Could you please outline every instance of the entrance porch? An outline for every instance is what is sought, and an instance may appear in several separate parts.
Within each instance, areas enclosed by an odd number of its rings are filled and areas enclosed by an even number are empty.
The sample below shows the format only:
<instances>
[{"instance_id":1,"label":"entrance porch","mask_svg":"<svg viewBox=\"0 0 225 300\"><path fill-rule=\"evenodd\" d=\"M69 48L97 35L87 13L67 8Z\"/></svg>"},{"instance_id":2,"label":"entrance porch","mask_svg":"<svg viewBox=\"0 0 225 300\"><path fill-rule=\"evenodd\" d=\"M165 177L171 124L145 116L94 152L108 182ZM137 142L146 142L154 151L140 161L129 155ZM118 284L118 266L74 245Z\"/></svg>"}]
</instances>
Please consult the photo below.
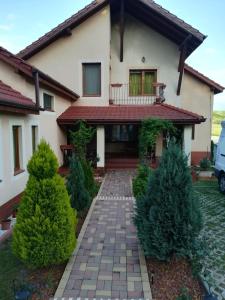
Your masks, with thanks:
<instances>
[{"instance_id":1,"label":"entrance porch","mask_svg":"<svg viewBox=\"0 0 225 300\"><path fill-rule=\"evenodd\" d=\"M88 147L88 155L97 159L96 165L97 169L104 170L107 168L132 168L137 166L138 162L139 143L138 138L140 127L143 119L156 118L165 120L169 120L182 131L182 146L185 153L188 157L188 163L191 164L191 154L193 129L195 125L205 121L204 117L198 115L176 107L162 103L156 103L151 105L125 105L93 106L71 106L57 119L58 123L69 137L68 130L75 130L77 121L84 120L87 124L96 128L96 134L93 140ZM162 135L157 139L155 150L151 155L150 160L155 165L162 154L163 148L166 144L166 137Z\"/></svg>"}]
</instances>

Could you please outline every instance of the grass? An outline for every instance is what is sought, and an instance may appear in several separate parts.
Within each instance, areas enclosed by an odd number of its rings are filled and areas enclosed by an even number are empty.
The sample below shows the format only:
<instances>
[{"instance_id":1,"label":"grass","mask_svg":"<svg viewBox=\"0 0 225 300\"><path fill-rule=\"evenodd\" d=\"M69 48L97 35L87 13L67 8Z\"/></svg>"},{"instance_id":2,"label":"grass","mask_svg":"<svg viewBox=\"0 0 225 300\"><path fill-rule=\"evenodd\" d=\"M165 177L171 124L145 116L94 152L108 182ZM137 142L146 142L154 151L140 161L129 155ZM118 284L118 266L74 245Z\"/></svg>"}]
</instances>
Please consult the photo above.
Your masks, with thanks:
<instances>
[{"instance_id":1,"label":"grass","mask_svg":"<svg viewBox=\"0 0 225 300\"><path fill-rule=\"evenodd\" d=\"M225 120L225 111L214 111L213 114L213 119L212 132L212 136L219 136L221 131L221 121L224 120Z\"/></svg>"},{"instance_id":2,"label":"grass","mask_svg":"<svg viewBox=\"0 0 225 300\"><path fill-rule=\"evenodd\" d=\"M219 192L217 179L213 180L207 181L199 181L194 184L195 193L196 192L200 199L201 207L203 218L204 227L202 233L207 239L207 246L209 253L204 259L204 266L209 274L209 283L211 280L211 285L213 288L215 293L221 296L221 291L225 290L225 286L221 283L225 281L225 238L224 234L225 222L225 196Z\"/></svg>"}]
</instances>

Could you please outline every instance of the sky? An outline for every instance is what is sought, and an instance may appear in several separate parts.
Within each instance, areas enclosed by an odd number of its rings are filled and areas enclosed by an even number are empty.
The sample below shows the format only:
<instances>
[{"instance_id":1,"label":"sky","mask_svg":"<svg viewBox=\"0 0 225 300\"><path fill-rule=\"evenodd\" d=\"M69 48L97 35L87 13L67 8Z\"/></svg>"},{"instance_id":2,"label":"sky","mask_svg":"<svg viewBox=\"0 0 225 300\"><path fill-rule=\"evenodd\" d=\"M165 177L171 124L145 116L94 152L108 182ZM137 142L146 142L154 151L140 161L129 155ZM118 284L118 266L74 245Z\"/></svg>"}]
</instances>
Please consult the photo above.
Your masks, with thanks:
<instances>
[{"instance_id":1,"label":"sky","mask_svg":"<svg viewBox=\"0 0 225 300\"><path fill-rule=\"evenodd\" d=\"M62 22L80 9L89 4L91 0L7 0L0 0L0 45L6 48L11 52L16 53ZM199 30L204 34L208 36L201 46L188 58L187 63L225 87L225 0L156 0L156 2ZM225 93L215 96L214 110L225 110Z\"/></svg>"}]
</instances>

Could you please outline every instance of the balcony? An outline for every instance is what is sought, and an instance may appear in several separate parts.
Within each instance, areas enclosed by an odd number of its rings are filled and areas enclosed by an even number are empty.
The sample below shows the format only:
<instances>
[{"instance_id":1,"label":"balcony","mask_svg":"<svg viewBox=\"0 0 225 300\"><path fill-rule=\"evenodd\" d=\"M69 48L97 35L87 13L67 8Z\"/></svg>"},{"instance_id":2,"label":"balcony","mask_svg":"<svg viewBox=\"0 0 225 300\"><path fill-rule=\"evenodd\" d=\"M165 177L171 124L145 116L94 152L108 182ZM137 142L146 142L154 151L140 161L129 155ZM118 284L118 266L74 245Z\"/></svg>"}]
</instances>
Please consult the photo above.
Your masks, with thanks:
<instances>
[{"instance_id":1,"label":"balcony","mask_svg":"<svg viewBox=\"0 0 225 300\"><path fill-rule=\"evenodd\" d=\"M118 84L111 84L110 87L110 104L117 105L150 105L156 103L161 103L165 101L164 94L164 90L166 86L165 84L161 83L153 83L153 85L151 88L145 87L138 85L122 84L116 83ZM153 93L144 93L144 89Z\"/></svg>"}]
</instances>

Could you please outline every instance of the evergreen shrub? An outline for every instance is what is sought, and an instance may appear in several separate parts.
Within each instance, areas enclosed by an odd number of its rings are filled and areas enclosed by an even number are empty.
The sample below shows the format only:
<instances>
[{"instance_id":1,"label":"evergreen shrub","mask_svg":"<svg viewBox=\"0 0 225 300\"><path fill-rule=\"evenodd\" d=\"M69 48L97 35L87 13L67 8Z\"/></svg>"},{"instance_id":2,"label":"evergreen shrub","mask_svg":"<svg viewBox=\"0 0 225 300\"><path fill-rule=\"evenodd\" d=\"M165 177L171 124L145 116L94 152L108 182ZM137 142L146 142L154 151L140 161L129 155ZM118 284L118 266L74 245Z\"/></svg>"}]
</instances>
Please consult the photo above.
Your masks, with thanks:
<instances>
[{"instance_id":1,"label":"evergreen shrub","mask_svg":"<svg viewBox=\"0 0 225 300\"><path fill-rule=\"evenodd\" d=\"M78 157L77 155L73 154L71 158L70 159L70 172L67 178L67 189L70 196L71 202L71 206L77 210L79 212L83 211L84 209L88 208L89 205L91 200L91 196L86 188L85 181L85 177L84 172L81 161Z\"/></svg>"},{"instance_id":2,"label":"evergreen shrub","mask_svg":"<svg viewBox=\"0 0 225 300\"><path fill-rule=\"evenodd\" d=\"M149 177L152 172L152 170L148 166L144 164L140 164L138 167L138 170L137 175L133 180L133 191L135 198L139 198L140 196L145 195L149 178Z\"/></svg>"},{"instance_id":3,"label":"evergreen shrub","mask_svg":"<svg viewBox=\"0 0 225 300\"><path fill-rule=\"evenodd\" d=\"M76 244L75 233L76 215L70 204L70 200L63 179L57 173L58 163L54 153L43 139L28 164L29 178L21 202L17 218L17 222L14 228L13 237L13 250L16 256L20 258L24 263L33 268L45 267L62 263L66 261L70 256Z\"/></svg>"},{"instance_id":4,"label":"evergreen shrub","mask_svg":"<svg viewBox=\"0 0 225 300\"><path fill-rule=\"evenodd\" d=\"M202 226L202 219L198 199L194 195L191 176L186 157L183 152L178 146L171 142L167 150L164 151L158 168L150 177L148 183L147 192L144 196L140 197L136 203L136 208L134 220L142 247L146 256L154 257L160 260L168 260L175 255L185 257L190 257L195 243Z\"/></svg>"}]
</instances>

